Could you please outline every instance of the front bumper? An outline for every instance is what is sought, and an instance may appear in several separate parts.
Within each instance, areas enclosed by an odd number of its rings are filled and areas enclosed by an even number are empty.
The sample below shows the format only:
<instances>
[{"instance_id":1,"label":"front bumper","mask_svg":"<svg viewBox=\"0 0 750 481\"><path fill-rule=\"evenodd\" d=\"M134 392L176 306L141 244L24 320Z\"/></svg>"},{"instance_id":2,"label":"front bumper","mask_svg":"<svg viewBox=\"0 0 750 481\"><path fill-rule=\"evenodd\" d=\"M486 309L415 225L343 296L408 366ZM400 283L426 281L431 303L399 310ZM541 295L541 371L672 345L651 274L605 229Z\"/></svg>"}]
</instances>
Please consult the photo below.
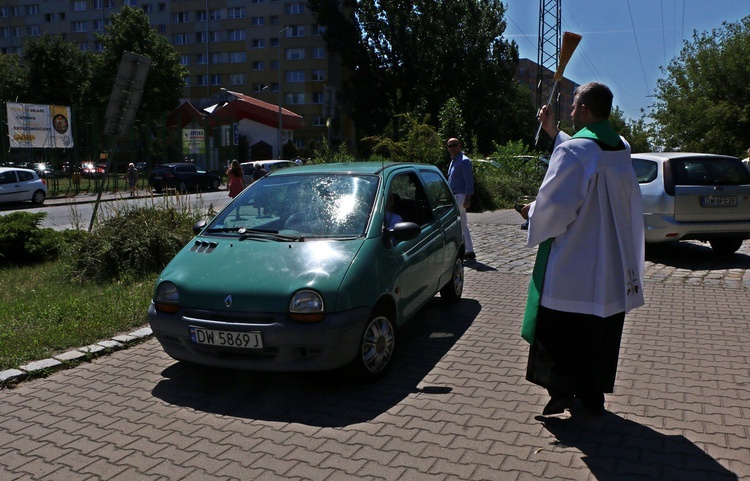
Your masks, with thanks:
<instances>
[{"instance_id":1,"label":"front bumper","mask_svg":"<svg viewBox=\"0 0 750 481\"><path fill-rule=\"evenodd\" d=\"M152 302L148 311L148 317L153 333L167 354L176 359L214 367L259 371L319 371L335 369L344 366L354 359L358 351L365 325L370 316L370 309L362 308L339 313L327 314L323 321L316 323L302 323L293 321L285 314L234 314L230 317L225 313L181 309L176 314L165 314L156 311ZM243 349L209 346L192 342L189 331L190 325L212 330L240 332L259 332L263 342L263 349Z\"/></svg>"}]
</instances>

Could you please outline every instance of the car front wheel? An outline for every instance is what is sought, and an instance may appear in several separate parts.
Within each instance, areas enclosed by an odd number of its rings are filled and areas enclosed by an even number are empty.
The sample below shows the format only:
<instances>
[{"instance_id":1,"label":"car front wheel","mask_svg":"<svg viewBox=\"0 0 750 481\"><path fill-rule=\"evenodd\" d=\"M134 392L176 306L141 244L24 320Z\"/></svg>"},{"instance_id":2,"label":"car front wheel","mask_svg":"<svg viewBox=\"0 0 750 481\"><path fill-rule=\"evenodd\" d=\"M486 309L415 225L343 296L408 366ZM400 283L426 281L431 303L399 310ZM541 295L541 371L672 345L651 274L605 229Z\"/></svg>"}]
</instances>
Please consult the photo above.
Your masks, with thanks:
<instances>
[{"instance_id":1,"label":"car front wheel","mask_svg":"<svg viewBox=\"0 0 750 481\"><path fill-rule=\"evenodd\" d=\"M457 256L454 262L453 270L451 280L449 281L441 288L440 293L445 302L452 303L458 302L461 298L463 289L464 281L463 261L460 256Z\"/></svg>"},{"instance_id":2,"label":"car front wheel","mask_svg":"<svg viewBox=\"0 0 750 481\"><path fill-rule=\"evenodd\" d=\"M187 193L188 189L188 188L187 184L183 181L182 181L178 183L177 190L182 194Z\"/></svg>"},{"instance_id":3,"label":"car front wheel","mask_svg":"<svg viewBox=\"0 0 750 481\"><path fill-rule=\"evenodd\" d=\"M220 184L219 180L216 180L216 179L212 181L212 183L211 187L213 191L219 190Z\"/></svg>"},{"instance_id":4,"label":"car front wheel","mask_svg":"<svg viewBox=\"0 0 750 481\"><path fill-rule=\"evenodd\" d=\"M358 352L357 357L354 361L355 367L368 378L374 378L384 373L391 361L395 350L395 329L390 315L384 310L379 310L374 312L368 321L361 340Z\"/></svg>"},{"instance_id":5,"label":"car front wheel","mask_svg":"<svg viewBox=\"0 0 750 481\"><path fill-rule=\"evenodd\" d=\"M741 239L717 239L708 241L713 251L716 255L723 256L727 256L732 254L736 252L742 246L743 240Z\"/></svg>"}]
</instances>

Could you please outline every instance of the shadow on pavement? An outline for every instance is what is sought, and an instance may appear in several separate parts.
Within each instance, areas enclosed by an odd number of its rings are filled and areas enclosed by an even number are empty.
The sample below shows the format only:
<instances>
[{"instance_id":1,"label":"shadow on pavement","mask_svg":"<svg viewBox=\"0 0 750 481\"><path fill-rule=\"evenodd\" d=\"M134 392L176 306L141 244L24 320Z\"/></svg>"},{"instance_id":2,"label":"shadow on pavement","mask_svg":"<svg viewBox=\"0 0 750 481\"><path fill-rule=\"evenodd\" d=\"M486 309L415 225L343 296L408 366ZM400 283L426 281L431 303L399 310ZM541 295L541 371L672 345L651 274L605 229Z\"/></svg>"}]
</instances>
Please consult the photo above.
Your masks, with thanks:
<instances>
[{"instance_id":1,"label":"shadow on pavement","mask_svg":"<svg viewBox=\"0 0 750 481\"><path fill-rule=\"evenodd\" d=\"M646 249L646 261L673 267L698 271L724 269L746 269L750 264L750 257L741 251L728 256L722 256L716 255L708 244L702 244L687 242L680 242L672 244L655 245L649 244Z\"/></svg>"},{"instance_id":2,"label":"shadow on pavement","mask_svg":"<svg viewBox=\"0 0 750 481\"><path fill-rule=\"evenodd\" d=\"M464 299L455 305L447 306L436 298L398 332L396 353L390 369L381 379L370 383L360 382L341 371L314 373L264 373L221 370L179 362L162 371L164 379L153 388L153 395L168 403L201 411L242 418L293 423L324 427L339 427L369 421L386 412L410 394L421 393L436 395L450 393L450 388L438 386L426 386L420 389L418 385L470 326L482 308L476 300Z\"/></svg>"},{"instance_id":3,"label":"shadow on pavement","mask_svg":"<svg viewBox=\"0 0 750 481\"><path fill-rule=\"evenodd\" d=\"M738 480L738 476L731 472L682 435L665 435L652 429L608 412L599 417L575 416L566 419L537 416L547 430L557 438L550 449L556 450L574 447L584 455L582 459L590 469L593 478L599 481L630 479L662 481L682 481L691 479Z\"/></svg>"}]
</instances>

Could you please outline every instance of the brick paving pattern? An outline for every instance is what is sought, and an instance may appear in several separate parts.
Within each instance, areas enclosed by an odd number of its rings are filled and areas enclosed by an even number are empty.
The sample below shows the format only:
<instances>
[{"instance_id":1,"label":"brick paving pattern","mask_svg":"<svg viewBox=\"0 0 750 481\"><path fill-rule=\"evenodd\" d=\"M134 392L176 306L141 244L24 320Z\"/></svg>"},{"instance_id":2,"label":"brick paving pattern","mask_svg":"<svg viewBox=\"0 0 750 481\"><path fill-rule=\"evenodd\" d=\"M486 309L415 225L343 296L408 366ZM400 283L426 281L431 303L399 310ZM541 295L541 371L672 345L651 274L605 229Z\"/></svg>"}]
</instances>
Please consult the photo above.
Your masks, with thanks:
<instances>
[{"instance_id":1,"label":"brick paving pattern","mask_svg":"<svg viewBox=\"0 0 750 481\"><path fill-rule=\"evenodd\" d=\"M546 418L539 416L547 397L542 389L523 380L528 346L518 334L534 250L523 248L524 235L515 212L501 212L469 215L479 260L467 265L464 300L447 308L436 298L400 334L393 370L378 383L360 384L333 374L272 374L216 372L173 362L152 339L42 379L29 380L0 392L0 480L14 480L402 480L750 480L750 276L750 241L732 258L716 260L700 242L649 251L644 287L648 304L627 316L615 394L607 396L607 413L600 418L572 417Z\"/></svg>"}]
</instances>

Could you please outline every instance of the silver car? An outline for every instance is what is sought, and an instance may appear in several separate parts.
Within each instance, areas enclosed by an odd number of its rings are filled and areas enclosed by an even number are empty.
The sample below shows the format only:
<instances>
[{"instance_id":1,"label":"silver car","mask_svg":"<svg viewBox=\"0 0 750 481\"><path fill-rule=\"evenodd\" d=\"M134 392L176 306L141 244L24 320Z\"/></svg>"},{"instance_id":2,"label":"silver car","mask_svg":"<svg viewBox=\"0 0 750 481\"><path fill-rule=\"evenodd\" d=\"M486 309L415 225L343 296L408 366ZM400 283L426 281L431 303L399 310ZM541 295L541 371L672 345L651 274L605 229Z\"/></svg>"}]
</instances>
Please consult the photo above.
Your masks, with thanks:
<instances>
[{"instance_id":1,"label":"silver car","mask_svg":"<svg viewBox=\"0 0 750 481\"><path fill-rule=\"evenodd\" d=\"M668 153L646 153L632 154L632 161L640 186L644 209L645 237L647 243L676 242L682 240L699 240L709 242L715 253L725 255L733 254L741 247L743 240L750 238L750 172L739 158L713 154L672 152Z\"/></svg>"},{"instance_id":2,"label":"silver car","mask_svg":"<svg viewBox=\"0 0 750 481\"><path fill-rule=\"evenodd\" d=\"M30 169L6 167L0 167L0 202L13 202L30 201L36 204L41 204L45 201L47 193L47 187L44 181L39 176L36 171Z\"/></svg>"}]
</instances>

